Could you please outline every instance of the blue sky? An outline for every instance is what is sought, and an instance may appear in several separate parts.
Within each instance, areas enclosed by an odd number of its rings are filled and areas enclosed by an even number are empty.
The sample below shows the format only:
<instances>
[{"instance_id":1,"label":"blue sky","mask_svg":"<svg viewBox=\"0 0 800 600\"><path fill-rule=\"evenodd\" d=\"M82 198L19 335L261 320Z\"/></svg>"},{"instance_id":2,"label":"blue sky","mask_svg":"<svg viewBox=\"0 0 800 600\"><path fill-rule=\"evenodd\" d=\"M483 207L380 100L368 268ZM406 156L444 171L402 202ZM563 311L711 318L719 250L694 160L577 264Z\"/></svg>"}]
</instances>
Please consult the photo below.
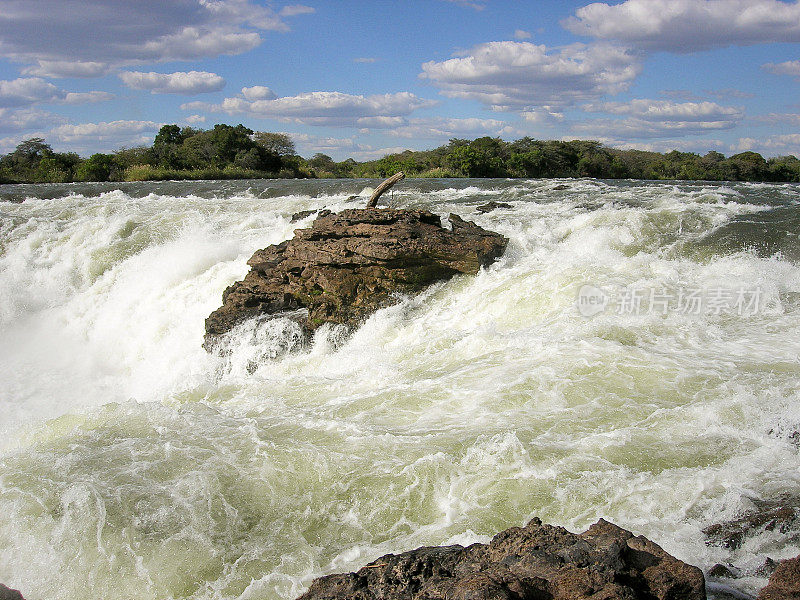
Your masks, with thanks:
<instances>
[{"instance_id":1,"label":"blue sky","mask_svg":"<svg viewBox=\"0 0 800 600\"><path fill-rule=\"evenodd\" d=\"M302 4L239 0L1 0L0 5L0 152L10 152L22 139L41 136L57 150L74 150L83 155L149 143L165 122L204 128L220 123L242 123L255 130L287 132L302 156L323 152L339 160L349 157L362 161L405 149L434 148L454 137L470 139L485 135L512 140L526 135L542 139L596 139L614 147L732 153L753 149L767 156L800 153L800 3L775 0L627 0L619 2L460 0L304 0Z\"/></svg>"}]
</instances>

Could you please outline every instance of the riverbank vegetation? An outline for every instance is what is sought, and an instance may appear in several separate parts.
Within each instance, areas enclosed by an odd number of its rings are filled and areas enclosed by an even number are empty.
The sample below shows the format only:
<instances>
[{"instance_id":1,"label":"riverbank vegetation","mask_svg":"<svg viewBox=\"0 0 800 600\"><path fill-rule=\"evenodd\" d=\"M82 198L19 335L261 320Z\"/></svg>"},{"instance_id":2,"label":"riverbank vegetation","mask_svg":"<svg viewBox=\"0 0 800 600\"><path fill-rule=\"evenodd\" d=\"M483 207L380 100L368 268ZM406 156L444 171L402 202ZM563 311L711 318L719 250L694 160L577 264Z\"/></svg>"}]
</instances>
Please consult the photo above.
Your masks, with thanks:
<instances>
[{"instance_id":1,"label":"riverbank vegetation","mask_svg":"<svg viewBox=\"0 0 800 600\"><path fill-rule=\"evenodd\" d=\"M800 160L794 156L783 156L766 159L756 152L748 151L727 157L715 150L704 154L674 151L667 153L609 148L596 141L544 141L527 137L511 142L485 136L474 140L453 139L446 145L427 151L407 151L360 163L351 158L338 162L321 152L307 159L297 155L292 139L287 134L254 131L242 125L219 124L208 130L166 125L161 128L150 147L122 148L110 154L96 153L85 159L72 152L58 153L40 137L25 140L12 152L0 158L0 183L95 181L126 181L204 179L385 177L403 170L408 177L482 177L525 178L580 177L618 179L800 182Z\"/></svg>"}]
</instances>

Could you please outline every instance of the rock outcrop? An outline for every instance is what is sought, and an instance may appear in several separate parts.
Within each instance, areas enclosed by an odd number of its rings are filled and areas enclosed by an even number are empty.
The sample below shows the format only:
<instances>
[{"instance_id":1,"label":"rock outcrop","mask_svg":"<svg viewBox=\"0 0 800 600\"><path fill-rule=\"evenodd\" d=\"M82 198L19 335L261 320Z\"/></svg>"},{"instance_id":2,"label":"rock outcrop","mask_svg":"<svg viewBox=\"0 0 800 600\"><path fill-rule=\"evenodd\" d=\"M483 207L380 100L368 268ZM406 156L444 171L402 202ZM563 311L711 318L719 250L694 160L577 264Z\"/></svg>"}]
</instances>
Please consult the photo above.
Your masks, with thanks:
<instances>
[{"instance_id":1,"label":"rock outcrop","mask_svg":"<svg viewBox=\"0 0 800 600\"><path fill-rule=\"evenodd\" d=\"M678 560L649 540L601 520L579 535L534 519L525 528L511 528L496 535L489 544L475 544L466 548L459 546L423 548L397 555L385 555L354 573L325 576L316 580L299 600L420 600L424 599L519 600L573 600L582 599L605 600L706 600L703 571Z\"/></svg>"},{"instance_id":2,"label":"rock outcrop","mask_svg":"<svg viewBox=\"0 0 800 600\"><path fill-rule=\"evenodd\" d=\"M18 590L11 589L4 585L0 583L0 600L24 600L22 595Z\"/></svg>"},{"instance_id":3,"label":"rock outcrop","mask_svg":"<svg viewBox=\"0 0 800 600\"><path fill-rule=\"evenodd\" d=\"M776 569L770 578L767 586L761 590L757 600L800 600L800 556L780 562Z\"/></svg>"},{"instance_id":4,"label":"rock outcrop","mask_svg":"<svg viewBox=\"0 0 800 600\"><path fill-rule=\"evenodd\" d=\"M438 281L448 279L459 273L472 274L496 260L505 250L508 239L454 215L449 216L450 230L443 227L439 216L423 210L351 209L339 213L321 212L310 228L296 230L294 238L258 251L248 260L251 270L244 279L228 287L223 294L223 305L206 319L206 348L241 321L256 316L289 313L310 332L325 323L355 325L377 309L394 303L398 294L413 294Z\"/></svg>"}]
</instances>

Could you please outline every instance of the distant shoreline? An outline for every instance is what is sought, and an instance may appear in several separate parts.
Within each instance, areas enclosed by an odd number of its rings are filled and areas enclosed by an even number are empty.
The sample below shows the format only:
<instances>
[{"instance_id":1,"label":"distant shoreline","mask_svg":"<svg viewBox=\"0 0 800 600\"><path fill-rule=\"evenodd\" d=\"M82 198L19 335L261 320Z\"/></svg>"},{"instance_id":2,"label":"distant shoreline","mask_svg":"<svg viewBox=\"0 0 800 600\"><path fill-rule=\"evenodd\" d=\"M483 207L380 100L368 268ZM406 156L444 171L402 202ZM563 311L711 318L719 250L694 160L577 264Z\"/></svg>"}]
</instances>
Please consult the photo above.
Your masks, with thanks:
<instances>
[{"instance_id":1,"label":"distant shoreline","mask_svg":"<svg viewBox=\"0 0 800 600\"><path fill-rule=\"evenodd\" d=\"M800 159L792 155L766 158L756 152L746 151L727 157L714 150L703 155L675 150L667 153L611 148L592 140L538 140L526 137L510 142L497 138L451 139L448 144L430 150L416 151L408 150L361 163L351 158L338 162L320 152L308 159L296 154L293 140L286 134L253 131L241 125L216 125L208 131L168 124L161 128L151 147L123 148L109 154L97 153L83 159L75 153L57 153L40 137L21 142L14 151L0 158L0 184L42 183L271 179L366 179L385 178L401 170L410 178L499 178L522 179L575 178L699 181L800 182Z\"/></svg>"}]
</instances>

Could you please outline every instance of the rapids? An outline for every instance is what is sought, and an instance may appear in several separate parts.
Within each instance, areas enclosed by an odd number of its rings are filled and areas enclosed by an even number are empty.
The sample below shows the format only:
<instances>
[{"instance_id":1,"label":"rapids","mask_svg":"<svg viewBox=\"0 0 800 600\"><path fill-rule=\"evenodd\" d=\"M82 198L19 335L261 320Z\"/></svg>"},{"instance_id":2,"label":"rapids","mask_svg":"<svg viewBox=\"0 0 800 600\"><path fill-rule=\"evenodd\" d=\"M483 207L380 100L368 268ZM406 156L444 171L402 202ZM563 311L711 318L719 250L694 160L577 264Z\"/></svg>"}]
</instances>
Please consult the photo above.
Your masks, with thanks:
<instances>
[{"instance_id":1,"label":"rapids","mask_svg":"<svg viewBox=\"0 0 800 600\"><path fill-rule=\"evenodd\" d=\"M289 221L301 209L362 207L370 194L369 181L274 181L0 186L0 581L33 598L173 599L294 598L319 574L352 570L383 554L434 544L472 543L534 516L577 532L602 517L660 543L670 554L704 569L728 561L749 573L732 585L751 594L767 582L752 573L767 555L777 560L800 554L800 532L763 532L734 550L704 544L703 528L736 515L757 499L800 496L800 250L800 185L582 180L405 180L386 201L395 207L420 207L445 216L452 212L511 238L505 257L475 277L459 277L375 314L350 336L325 328L306 343L289 320L251 321L238 327L222 357L202 350L203 319L219 305L222 289L247 273L246 261L256 249L282 241L313 220ZM491 199L513 205L483 215L475 209Z\"/></svg>"}]
</instances>

